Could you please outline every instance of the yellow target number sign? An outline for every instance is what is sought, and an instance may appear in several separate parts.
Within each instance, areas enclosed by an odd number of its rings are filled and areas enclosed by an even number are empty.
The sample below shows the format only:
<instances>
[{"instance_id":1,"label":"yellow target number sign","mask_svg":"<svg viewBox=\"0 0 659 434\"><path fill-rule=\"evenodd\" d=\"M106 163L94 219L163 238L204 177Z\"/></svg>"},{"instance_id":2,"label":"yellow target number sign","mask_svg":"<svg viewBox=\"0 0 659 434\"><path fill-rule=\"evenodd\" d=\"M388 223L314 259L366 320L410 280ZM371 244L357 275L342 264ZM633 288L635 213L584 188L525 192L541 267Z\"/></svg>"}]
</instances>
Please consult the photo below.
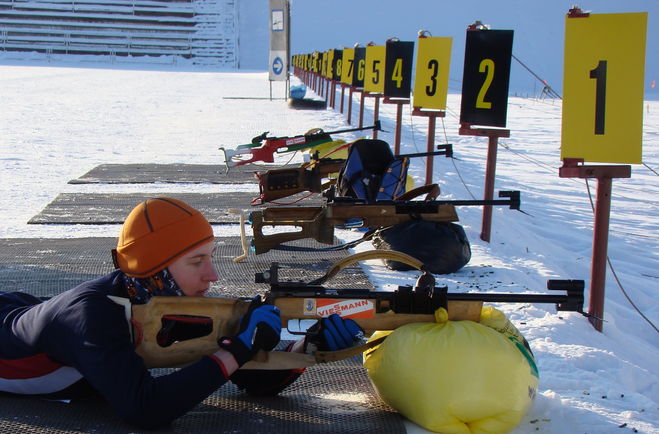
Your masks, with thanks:
<instances>
[{"instance_id":1,"label":"yellow target number sign","mask_svg":"<svg viewBox=\"0 0 659 434\"><path fill-rule=\"evenodd\" d=\"M345 84L352 85L354 69L354 48L344 48L343 51L342 63L341 82Z\"/></svg>"},{"instance_id":2,"label":"yellow target number sign","mask_svg":"<svg viewBox=\"0 0 659 434\"><path fill-rule=\"evenodd\" d=\"M335 50L331 49L325 53L324 59L325 65L324 74L323 74L325 78L330 79L333 77L333 61L334 51Z\"/></svg>"},{"instance_id":3,"label":"yellow target number sign","mask_svg":"<svg viewBox=\"0 0 659 434\"><path fill-rule=\"evenodd\" d=\"M564 68L561 158L580 158L588 162L624 163L637 164L642 162L643 81L644 77L647 13L626 13L622 14L594 14L578 17L566 17Z\"/></svg>"},{"instance_id":4,"label":"yellow target number sign","mask_svg":"<svg viewBox=\"0 0 659 434\"><path fill-rule=\"evenodd\" d=\"M379 46L371 45L366 47L364 85L364 90L368 92L377 93L384 93L384 76L385 72L386 50L386 46Z\"/></svg>"},{"instance_id":5,"label":"yellow target number sign","mask_svg":"<svg viewBox=\"0 0 659 434\"><path fill-rule=\"evenodd\" d=\"M418 48L415 79L413 106L419 108L441 110L446 110L446 103L447 99L452 38L446 37L423 37L418 39Z\"/></svg>"}]
</instances>

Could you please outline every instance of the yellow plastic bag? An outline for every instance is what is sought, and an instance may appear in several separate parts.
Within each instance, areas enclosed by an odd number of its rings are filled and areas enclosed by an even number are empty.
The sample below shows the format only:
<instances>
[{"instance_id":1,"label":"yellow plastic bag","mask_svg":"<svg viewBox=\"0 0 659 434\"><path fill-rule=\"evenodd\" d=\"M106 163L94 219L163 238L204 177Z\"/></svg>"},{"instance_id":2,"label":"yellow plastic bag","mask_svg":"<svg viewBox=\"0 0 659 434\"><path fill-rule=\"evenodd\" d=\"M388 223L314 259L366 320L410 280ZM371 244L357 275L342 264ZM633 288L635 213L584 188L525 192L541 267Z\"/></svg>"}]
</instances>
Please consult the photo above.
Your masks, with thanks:
<instances>
[{"instance_id":1,"label":"yellow plastic bag","mask_svg":"<svg viewBox=\"0 0 659 434\"><path fill-rule=\"evenodd\" d=\"M445 309L440 309L435 313L437 323L418 323L405 325L392 332L376 332L372 338L389 334L384 343L364 354L364 365L373 384L384 401L409 419L428 430L444 433L504 433L514 429L531 405L537 389L538 375L532 354L524 345L524 338L500 311L486 306L482 311L480 323L469 321L448 321Z\"/></svg>"}]
</instances>

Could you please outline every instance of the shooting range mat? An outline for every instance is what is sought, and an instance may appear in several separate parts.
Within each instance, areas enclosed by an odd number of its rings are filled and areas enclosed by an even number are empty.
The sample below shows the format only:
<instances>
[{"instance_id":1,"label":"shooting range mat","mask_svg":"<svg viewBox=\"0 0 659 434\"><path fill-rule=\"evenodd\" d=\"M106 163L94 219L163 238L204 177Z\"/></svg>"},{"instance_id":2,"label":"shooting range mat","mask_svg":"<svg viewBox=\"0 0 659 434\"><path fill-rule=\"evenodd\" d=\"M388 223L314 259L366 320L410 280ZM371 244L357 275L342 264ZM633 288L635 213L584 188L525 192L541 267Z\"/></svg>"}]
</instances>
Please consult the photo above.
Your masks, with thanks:
<instances>
[{"instance_id":1,"label":"shooting range mat","mask_svg":"<svg viewBox=\"0 0 659 434\"><path fill-rule=\"evenodd\" d=\"M375 433L382 434L406 432L401 416L383 402L373 388L361 363L361 356L346 360L310 367L300 378L281 394L275 397L254 397L240 391L231 383L226 384L185 415L178 419L167 430L143 431L147 433L185 433L280 434ZM31 398L11 396L0 394L0 425L3 433L19 434L30 433L136 433L143 432L122 422L105 402L97 398L72 403L52 402ZM166 369L152 370L154 375L162 375L172 370Z\"/></svg>"},{"instance_id":2,"label":"shooting range mat","mask_svg":"<svg viewBox=\"0 0 659 434\"><path fill-rule=\"evenodd\" d=\"M122 224L132 209L138 204L148 199L156 197L170 197L182 200L200 211L208 220L212 224L239 224L239 215L229 213L229 209L257 210L266 206L251 206L251 201L259 193L245 192L199 193L61 193L38 214L29 220L27 224ZM317 206L322 203L323 199L320 195L313 195L306 199L290 206ZM292 201L308 192L286 198L286 201ZM267 206L276 206L269 203Z\"/></svg>"},{"instance_id":3,"label":"shooting range mat","mask_svg":"<svg viewBox=\"0 0 659 434\"><path fill-rule=\"evenodd\" d=\"M117 184L144 183L210 183L217 184L258 183L253 172L261 172L276 168L293 167L299 167L299 165L281 166L282 165L249 164L233 167L227 172L226 165L184 164L103 164L94 168L77 179L70 180L68 184L94 184L98 183Z\"/></svg>"},{"instance_id":4,"label":"shooting range mat","mask_svg":"<svg viewBox=\"0 0 659 434\"><path fill-rule=\"evenodd\" d=\"M0 290L7 292L14 291L27 292L39 297L50 297L72 288L81 283L101 276L114 270L110 252L116 245L116 237L98 238L54 239L0 239L3 247L0 251ZM254 274L268 270L272 262L278 262L281 267L279 274L281 280L300 280L306 282L322 276L334 263L348 255L347 251L319 252L274 250L257 256L251 252L249 257L238 264L232 260L243 253L239 237L218 237L216 241L215 262L220 279L212 284L209 295L226 295L240 297L249 297L263 293L269 289L269 284L254 284ZM327 283L327 287L342 288L374 288L358 264L343 270ZM309 239L294 241L291 245L316 248L326 246Z\"/></svg>"}]
</instances>

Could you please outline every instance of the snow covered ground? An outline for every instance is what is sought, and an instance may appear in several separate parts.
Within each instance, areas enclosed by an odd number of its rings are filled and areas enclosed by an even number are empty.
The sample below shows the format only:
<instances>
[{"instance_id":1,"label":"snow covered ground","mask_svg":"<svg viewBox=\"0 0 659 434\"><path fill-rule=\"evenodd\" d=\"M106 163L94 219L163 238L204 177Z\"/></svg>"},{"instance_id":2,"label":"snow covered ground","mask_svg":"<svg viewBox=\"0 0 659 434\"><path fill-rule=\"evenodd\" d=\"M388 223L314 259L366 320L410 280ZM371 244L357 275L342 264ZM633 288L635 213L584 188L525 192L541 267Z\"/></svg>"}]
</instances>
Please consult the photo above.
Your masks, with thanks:
<instances>
[{"instance_id":1,"label":"snow covered ground","mask_svg":"<svg viewBox=\"0 0 659 434\"><path fill-rule=\"evenodd\" d=\"M274 135L300 134L315 126L328 130L346 127L345 117L336 111L291 111L283 100L233 99L229 97L268 97L269 91L266 73L162 71L4 65L0 69L0 238L117 236L118 225L26 225L27 221L62 192L217 192L221 187L209 184L97 185L70 185L66 183L102 163L221 163L218 146L233 147L267 130ZM494 208L491 244L480 241L481 208L461 207L458 211L472 246L472 261L460 272L437 279L456 291L541 292L550 278L584 279L588 288L591 259L593 215L586 182L558 177L561 109L560 101L512 98L507 116L511 137L499 141L496 190L521 190L522 212ZM541 374L536 402L514 433L588 433L659 432L659 334L631 306L609 270L607 277L604 333L597 333L583 316L576 313L556 313L551 305L499 305L530 342ZM644 104L643 165L633 165L631 179L614 179L608 256L625 291L656 327L659 320L659 101ZM447 118L437 126L437 142L453 142L456 159L436 158L433 179L441 185L443 197L459 199L482 198L487 138L458 136L459 95L450 94ZM404 113L402 152L425 151L427 119L411 117L407 107ZM365 269L378 285L413 280L415 273L394 273L375 263L369 263ZM384 105L379 112L386 132L379 137L393 143L395 107ZM417 158L410 170L419 183L423 183L424 163ZM238 226L215 226L216 236L237 235ZM276 83L273 96L284 97L284 88ZM365 122L372 120L372 101L368 101ZM590 192L594 196L597 183L589 181ZM424 432L410 423L409 432Z\"/></svg>"}]
</instances>

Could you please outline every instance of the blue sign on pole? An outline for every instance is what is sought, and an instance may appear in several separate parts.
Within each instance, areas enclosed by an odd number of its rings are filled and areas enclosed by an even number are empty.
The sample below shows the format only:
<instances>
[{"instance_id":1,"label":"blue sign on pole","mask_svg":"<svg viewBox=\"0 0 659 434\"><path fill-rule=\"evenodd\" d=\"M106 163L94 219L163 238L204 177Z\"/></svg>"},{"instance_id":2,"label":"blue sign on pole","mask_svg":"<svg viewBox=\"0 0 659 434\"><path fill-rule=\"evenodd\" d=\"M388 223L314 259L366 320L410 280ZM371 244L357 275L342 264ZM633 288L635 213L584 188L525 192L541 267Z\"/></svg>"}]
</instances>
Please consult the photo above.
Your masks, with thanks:
<instances>
[{"instance_id":1,"label":"blue sign on pole","mask_svg":"<svg viewBox=\"0 0 659 434\"><path fill-rule=\"evenodd\" d=\"M273 62L272 67L273 71L276 75L280 75L282 73L284 65L282 60L280 57L276 57Z\"/></svg>"}]
</instances>

